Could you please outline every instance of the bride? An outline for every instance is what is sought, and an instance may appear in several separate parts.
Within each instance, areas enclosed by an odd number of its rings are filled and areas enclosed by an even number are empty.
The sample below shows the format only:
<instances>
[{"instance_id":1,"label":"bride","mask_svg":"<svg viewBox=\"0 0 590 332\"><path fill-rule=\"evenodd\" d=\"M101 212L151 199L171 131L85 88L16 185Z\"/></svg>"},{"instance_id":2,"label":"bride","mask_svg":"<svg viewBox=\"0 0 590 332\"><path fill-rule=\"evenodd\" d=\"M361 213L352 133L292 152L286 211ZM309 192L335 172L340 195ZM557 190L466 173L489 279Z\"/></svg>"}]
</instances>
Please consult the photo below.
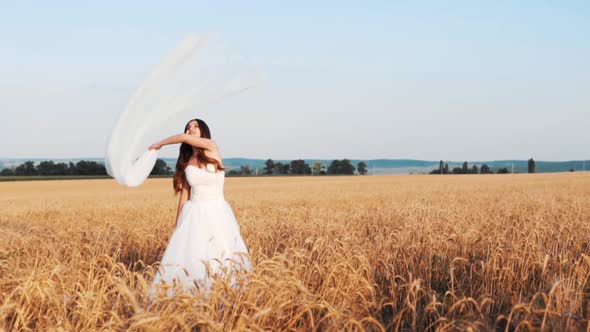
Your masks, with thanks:
<instances>
[{"instance_id":1,"label":"bride","mask_svg":"<svg viewBox=\"0 0 590 332\"><path fill-rule=\"evenodd\" d=\"M186 125L183 134L172 136L150 146L150 150L158 150L165 145L181 143L173 184L175 193L180 193L176 221L176 227L170 239L152 284L151 293L153 294L157 286L163 284L180 287L187 292L196 287L210 287L209 277L228 269L250 269L248 250L241 236L240 229L231 208L224 198L223 190L225 173L218 147L211 139L210 129L202 119L192 119Z\"/></svg>"}]
</instances>

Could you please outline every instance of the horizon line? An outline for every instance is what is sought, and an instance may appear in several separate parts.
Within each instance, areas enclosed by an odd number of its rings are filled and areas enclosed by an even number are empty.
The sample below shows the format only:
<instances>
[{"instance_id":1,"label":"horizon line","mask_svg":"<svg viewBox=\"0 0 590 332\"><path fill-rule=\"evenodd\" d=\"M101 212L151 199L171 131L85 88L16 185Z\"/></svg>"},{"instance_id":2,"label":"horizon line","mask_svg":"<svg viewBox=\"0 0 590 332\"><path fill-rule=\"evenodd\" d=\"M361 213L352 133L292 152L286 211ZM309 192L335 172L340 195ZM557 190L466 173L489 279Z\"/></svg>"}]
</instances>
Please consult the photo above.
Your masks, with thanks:
<instances>
[{"instance_id":1,"label":"horizon line","mask_svg":"<svg viewBox=\"0 0 590 332\"><path fill-rule=\"evenodd\" d=\"M418 161L438 163L442 160L441 159L437 160L408 158L373 158L369 159L357 158L295 158L266 158L244 157L225 157L221 159L241 159L262 160L264 161L270 159L274 161L296 160L300 159L305 160L341 160L345 159L352 160L368 161L385 160L399 160ZM38 157L0 157L0 160L24 160L28 159L45 160L49 161L54 160L74 159L81 160L90 160L105 159L105 157L56 157L52 158ZM528 161L528 158L524 159L509 159L465 160L448 160L442 159L443 162L453 162L457 163L468 162L487 162L510 161ZM575 162L590 161L590 159L578 159L554 160L536 159L533 157L534 162ZM176 159L177 157L160 156L159 159Z\"/></svg>"}]
</instances>

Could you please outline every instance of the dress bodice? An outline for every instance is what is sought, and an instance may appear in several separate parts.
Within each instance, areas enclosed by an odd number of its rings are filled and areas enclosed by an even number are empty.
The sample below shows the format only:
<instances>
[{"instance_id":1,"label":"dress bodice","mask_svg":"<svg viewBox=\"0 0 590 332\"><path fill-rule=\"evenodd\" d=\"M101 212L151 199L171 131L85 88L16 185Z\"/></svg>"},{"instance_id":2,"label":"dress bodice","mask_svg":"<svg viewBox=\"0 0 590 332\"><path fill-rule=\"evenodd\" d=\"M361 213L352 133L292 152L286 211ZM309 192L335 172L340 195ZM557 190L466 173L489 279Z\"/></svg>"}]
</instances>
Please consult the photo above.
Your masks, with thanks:
<instances>
[{"instance_id":1,"label":"dress bodice","mask_svg":"<svg viewBox=\"0 0 590 332\"><path fill-rule=\"evenodd\" d=\"M217 171L213 164L208 164L206 168L201 168L191 165L187 166L185 169L185 173L187 180L191 187L190 201L224 199L224 183L225 171Z\"/></svg>"}]
</instances>

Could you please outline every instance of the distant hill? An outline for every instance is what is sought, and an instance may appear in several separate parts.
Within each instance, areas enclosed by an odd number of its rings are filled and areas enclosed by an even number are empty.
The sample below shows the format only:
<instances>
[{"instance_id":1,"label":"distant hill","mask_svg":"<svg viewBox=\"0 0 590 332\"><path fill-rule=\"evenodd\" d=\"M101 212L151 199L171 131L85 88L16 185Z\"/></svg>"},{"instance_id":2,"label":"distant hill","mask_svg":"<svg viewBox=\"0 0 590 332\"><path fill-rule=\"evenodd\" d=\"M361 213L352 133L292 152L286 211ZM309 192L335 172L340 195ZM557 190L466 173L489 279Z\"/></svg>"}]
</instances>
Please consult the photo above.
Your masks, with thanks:
<instances>
[{"instance_id":1,"label":"distant hill","mask_svg":"<svg viewBox=\"0 0 590 332\"><path fill-rule=\"evenodd\" d=\"M368 165L369 174L393 174L426 173L438 168L439 161L432 161L408 159L374 159L364 160L352 159L351 161L355 167L358 162L363 161ZM536 172L540 173L547 172L565 172L572 169L578 171L582 170L585 163L581 160L573 161L536 161ZM528 170L528 160L494 160L490 161L468 161L469 167L473 165L481 166L486 163L493 171L505 167L511 170L513 165L516 173L526 173ZM39 158L0 158L0 169L15 167L27 161L31 160L37 163L46 160L52 160L55 162L76 162L82 160L104 162L104 158L77 158L73 159L57 158L53 159ZM264 167L265 159L235 158L226 158L222 161L227 168L238 168L241 166L248 166L254 170L258 169L260 173ZM304 159L311 166L315 162L321 162L327 167L332 161L332 159ZM445 161L451 170L455 167L461 167L464 161ZM173 170L176 163L176 158L162 158ZM292 160L273 160L275 162L288 163ZM590 169L590 161L586 160L586 170Z\"/></svg>"}]
</instances>

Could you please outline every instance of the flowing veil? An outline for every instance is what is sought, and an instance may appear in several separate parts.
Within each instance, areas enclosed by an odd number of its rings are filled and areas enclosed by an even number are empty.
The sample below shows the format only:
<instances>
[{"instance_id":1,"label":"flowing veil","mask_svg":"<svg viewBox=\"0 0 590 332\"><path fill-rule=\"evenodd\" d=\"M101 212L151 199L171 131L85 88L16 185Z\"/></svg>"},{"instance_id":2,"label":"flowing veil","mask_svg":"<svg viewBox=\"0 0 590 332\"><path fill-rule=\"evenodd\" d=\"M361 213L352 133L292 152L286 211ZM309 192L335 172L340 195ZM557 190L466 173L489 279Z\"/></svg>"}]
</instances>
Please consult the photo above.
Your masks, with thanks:
<instances>
[{"instance_id":1,"label":"flowing veil","mask_svg":"<svg viewBox=\"0 0 590 332\"><path fill-rule=\"evenodd\" d=\"M148 146L163 137L158 137L158 129L164 128L169 123L182 117L187 118L197 110L226 97L248 89L257 83L260 77L256 70L248 64L245 58L232 51L229 47L211 33L201 35L190 34L170 52L137 89L116 121L108 141L105 159L107 173L122 185L132 187L140 185L149 175L158 157L158 152L154 150L147 151Z\"/></svg>"}]
</instances>

